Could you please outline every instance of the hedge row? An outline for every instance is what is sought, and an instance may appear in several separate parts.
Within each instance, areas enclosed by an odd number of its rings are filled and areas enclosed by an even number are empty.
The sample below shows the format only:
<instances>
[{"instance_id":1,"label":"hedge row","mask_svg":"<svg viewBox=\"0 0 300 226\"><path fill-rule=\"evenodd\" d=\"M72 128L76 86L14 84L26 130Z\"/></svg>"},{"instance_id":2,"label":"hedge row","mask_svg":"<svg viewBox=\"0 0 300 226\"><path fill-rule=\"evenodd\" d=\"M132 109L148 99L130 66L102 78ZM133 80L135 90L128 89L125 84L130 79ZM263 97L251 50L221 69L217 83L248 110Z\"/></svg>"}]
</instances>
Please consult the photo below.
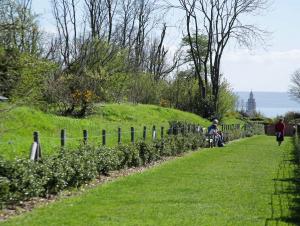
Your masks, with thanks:
<instances>
[{"instance_id":1,"label":"hedge row","mask_svg":"<svg viewBox=\"0 0 300 226\"><path fill-rule=\"evenodd\" d=\"M171 135L162 140L158 140L152 143L139 142L135 144L125 144L112 148L104 146L97 147L83 144L75 150L61 150L59 154L48 157L36 162L25 159L18 159L14 161L5 160L0 157L0 202L2 207L7 205L16 204L20 201L27 200L32 197L46 197L51 194L56 194L62 190L71 187L78 187L94 179L102 174L107 174L112 170L116 170L129 167L136 167L148 164L165 156L174 156L179 155L188 150L196 150L201 147L205 147L205 136L201 133L183 133L185 134ZM235 139L245 135L243 130L236 130L226 134L227 140Z\"/></svg>"}]
</instances>

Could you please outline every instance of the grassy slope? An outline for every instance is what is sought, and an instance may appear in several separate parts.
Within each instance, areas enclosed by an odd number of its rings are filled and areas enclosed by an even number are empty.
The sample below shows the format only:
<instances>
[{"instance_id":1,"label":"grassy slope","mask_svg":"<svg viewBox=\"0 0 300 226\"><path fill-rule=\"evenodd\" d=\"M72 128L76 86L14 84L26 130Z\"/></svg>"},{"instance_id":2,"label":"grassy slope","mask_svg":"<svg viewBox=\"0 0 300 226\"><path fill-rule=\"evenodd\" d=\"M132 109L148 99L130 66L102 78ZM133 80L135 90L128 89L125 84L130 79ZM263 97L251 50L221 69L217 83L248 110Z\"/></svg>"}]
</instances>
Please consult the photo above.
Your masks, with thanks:
<instances>
[{"instance_id":1,"label":"grassy slope","mask_svg":"<svg viewBox=\"0 0 300 226\"><path fill-rule=\"evenodd\" d=\"M190 154L186 157L171 161L146 172L120 179L91 190L79 196L62 200L48 206L36 209L30 213L15 218L2 225L134 225L236 225L248 226L259 225L285 225L282 219L289 214L287 210L285 195L279 201L278 194L274 194L275 179L282 173L287 175L292 170L288 167L281 167L285 157L290 153L293 147L290 139L286 140L283 146L277 147L273 137L259 136L230 144L226 148L208 149Z\"/></svg>"},{"instance_id":2,"label":"grassy slope","mask_svg":"<svg viewBox=\"0 0 300 226\"><path fill-rule=\"evenodd\" d=\"M163 108L157 106L147 105L111 104L96 107L96 113L86 119L77 119L57 116L48 114L26 107L19 107L10 112L7 118L2 125L0 120L0 129L7 130L4 135L0 138L0 155L10 158L21 155L28 156L30 147L32 142L32 135L33 131L39 131L41 136L41 141L44 155L55 151L59 147L60 141L60 130L63 128L67 129L67 144L73 146L78 145L82 138L82 130L87 129L89 133L90 142L98 143L102 141L101 134L102 129L107 129L107 141L108 145L113 145L117 143L117 128L121 126L123 133L123 141L128 142L130 138L130 127L134 126L136 130L137 138L142 138L142 127L146 125L149 129L156 124L160 135L160 126L168 127L168 121L176 120L179 121L185 121L193 123L197 123L203 126L208 126L209 122L194 114L188 113L173 109Z\"/></svg>"}]
</instances>

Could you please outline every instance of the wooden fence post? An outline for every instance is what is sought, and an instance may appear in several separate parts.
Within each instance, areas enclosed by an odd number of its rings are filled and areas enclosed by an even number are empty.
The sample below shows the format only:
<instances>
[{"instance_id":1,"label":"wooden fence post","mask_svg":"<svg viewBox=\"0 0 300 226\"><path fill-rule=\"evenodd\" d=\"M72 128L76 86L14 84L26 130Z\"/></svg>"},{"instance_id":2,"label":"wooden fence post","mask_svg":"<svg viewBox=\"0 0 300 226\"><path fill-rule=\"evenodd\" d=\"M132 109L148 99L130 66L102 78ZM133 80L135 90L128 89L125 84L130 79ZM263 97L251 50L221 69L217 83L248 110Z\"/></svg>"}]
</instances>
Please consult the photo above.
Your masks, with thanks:
<instances>
[{"instance_id":1,"label":"wooden fence post","mask_svg":"<svg viewBox=\"0 0 300 226\"><path fill-rule=\"evenodd\" d=\"M153 141L156 140L156 127L154 124L152 131L152 139Z\"/></svg>"},{"instance_id":2,"label":"wooden fence post","mask_svg":"<svg viewBox=\"0 0 300 226\"><path fill-rule=\"evenodd\" d=\"M171 125L170 130L170 135L174 135L174 127L175 126Z\"/></svg>"},{"instance_id":3,"label":"wooden fence post","mask_svg":"<svg viewBox=\"0 0 300 226\"><path fill-rule=\"evenodd\" d=\"M35 154L34 160L38 160L41 159L42 155L41 151L42 153L40 142L39 132L37 131L36 131L33 133L34 141L35 142L37 143L37 146Z\"/></svg>"},{"instance_id":4,"label":"wooden fence post","mask_svg":"<svg viewBox=\"0 0 300 226\"><path fill-rule=\"evenodd\" d=\"M83 130L83 143L86 144L88 139L88 131L87 130Z\"/></svg>"},{"instance_id":5,"label":"wooden fence post","mask_svg":"<svg viewBox=\"0 0 300 226\"><path fill-rule=\"evenodd\" d=\"M66 143L66 129L62 129L61 132L61 147L64 148Z\"/></svg>"},{"instance_id":6,"label":"wooden fence post","mask_svg":"<svg viewBox=\"0 0 300 226\"><path fill-rule=\"evenodd\" d=\"M131 143L134 144L134 138L135 132L134 131L134 127L131 127Z\"/></svg>"},{"instance_id":7,"label":"wooden fence post","mask_svg":"<svg viewBox=\"0 0 300 226\"><path fill-rule=\"evenodd\" d=\"M143 141L146 141L146 133L147 129L145 125L143 128Z\"/></svg>"},{"instance_id":8,"label":"wooden fence post","mask_svg":"<svg viewBox=\"0 0 300 226\"><path fill-rule=\"evenodd\" d=\"M106 130L103 129L102 132L102 145L105 146L106 144Z\"/></svg>"},{"instance_id":9,"label":"wooden fence post","mask_svg":"<svg viewBox=\"0 0 300 226\"><path fill-rule=\"evenodd\" d=\"M178 125L176 124L174 128L175 130L174 131L174 135L178 135L179 131L178 130Z\"/></svg>"},{"instance_id":10,"label":"wooden fence post","mask_svg":"<svg viewBox=\"0 0 300 226\"><path fill-rule=\"evenodd\" d=\"M119 126L118 131L118 144L121 144L121 128Z\"/></svg>"},{"instance_id":11,"label":"wooden fence post","mask_svg":"<svg viewBox=\"0 0 300 226\"><path fill-rule=\"evenodd\" d=\"M164 136L164 127L161 127L161 140L163 140Z\"/></svg>"}]
</instances>

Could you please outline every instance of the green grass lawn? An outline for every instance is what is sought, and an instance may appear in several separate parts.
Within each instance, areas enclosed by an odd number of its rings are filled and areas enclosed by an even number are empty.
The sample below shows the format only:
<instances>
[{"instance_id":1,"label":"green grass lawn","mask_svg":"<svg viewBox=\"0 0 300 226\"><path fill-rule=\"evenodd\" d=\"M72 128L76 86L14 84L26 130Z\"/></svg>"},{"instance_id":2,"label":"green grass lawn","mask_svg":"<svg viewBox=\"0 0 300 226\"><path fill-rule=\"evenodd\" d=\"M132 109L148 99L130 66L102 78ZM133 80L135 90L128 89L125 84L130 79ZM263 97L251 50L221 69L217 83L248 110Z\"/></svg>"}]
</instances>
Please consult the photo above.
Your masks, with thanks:
<instances>
[{"instance_id":1,"label":"green grass lawn","mask_svg":"<svg viewBox=\"0 0 300 226\"><path fill-rule=\"evenodd\" d=\"M43 154L50 154L59 150L60 140L60 133L61 129L66 129L67 133L67 147L76 147L82 140L83 134L82 130L87 129L89 133L89 142L98 144L102 142L102 130L105 129L107 134L107 145L112 146L117 144L117 128L122 127L122 141L125 143L130 141L130 127L134 126L136 133L136 139L142 139L143 130L143 126L147 126L148 130L148 139L150 139L150 132L155 124L159 135L160 135L160 127L164 126L166 131L169 125L168 121L185 121L191 123L195 123L207 127L210 123L206 120L194 114L183 112L178 110L150 105L111 104L107 104L102 106L96 106L96 113L84 119L78 119L67 117L60 117L55 115L47 114L37 110L27 107L19 107L14 109L6 115L5 120L0 120L0 155L11 159L17 156L29 156L29 150L33 140L33 131L39 131L43 150Z\"/></svg>"},{"instance_id":2,"label":"green grass lawn","mask_svg":"<svg viewBox=\"0 0 300 226\"><path fill-rule=\"evenodd\" d=\"M87 225L196 225L235 225L249 226L260 225L288 225L287 221L292 217L289 210L290 198L285 192L290 185L288 178L292 176L293 165L289 163L293 149L292 140L287 138L282 147L277 147L273 137L257 136L232 143L224 148L205 149L201 151L188 154L184 157L172 160L145 172L122 178L90 190L78 196L60 200L53 204L35 209L31 212L12 219L3 225Z\"/></svg>"}]
</instances>

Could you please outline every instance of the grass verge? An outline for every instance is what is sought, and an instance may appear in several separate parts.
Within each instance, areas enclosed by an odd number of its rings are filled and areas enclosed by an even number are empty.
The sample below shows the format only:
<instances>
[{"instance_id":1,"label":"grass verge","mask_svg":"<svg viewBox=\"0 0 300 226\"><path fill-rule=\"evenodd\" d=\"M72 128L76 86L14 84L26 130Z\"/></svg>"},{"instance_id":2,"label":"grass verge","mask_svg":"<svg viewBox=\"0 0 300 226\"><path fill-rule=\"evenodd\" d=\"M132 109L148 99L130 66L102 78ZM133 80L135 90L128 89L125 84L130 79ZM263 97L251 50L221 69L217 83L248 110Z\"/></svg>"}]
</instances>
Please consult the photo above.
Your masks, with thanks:
<instances>
[{"instance_id":1,"label":"grass verge","mask_svg":"<svg viewBox=\"0 0 300 226\"><path fill-rule=\"evenodd\" d=\"M153 125L157 126L158 135L160 135L160 127L164 126L166 131L169 125L168 121L183 121L198 124L207 127L210 123L206 120L194 114L173 109L150 105L112 104L108 104L101 106L97 106L94 114L84 119L79 119L67 117L61 117L50 114L46 114L40 111L27 107L18 107L7 113L5 119L0 121L0 155L12 160L15 156L29 156L29 150L33 140L33 131L39 131L43 152L43 154L50 154L59 150L60 140L60 133L61 129L66 129L67 133L67 137L66 148L70 148L77 147L83 139L83 129L89 130L89 143L100 144L102 141L102 130L105 129L107 134L107 146L113 146L117 144L117 132L118 127L122 127L122 140L125 144L130 141L130 127L135 127L136 136L136 140L141 139L143 132L143 126L147 126L148 131L147 138L151 139L150 133Z\"/></svg>"},{"instance_id":2,"label":"grass verge","mask_svg":"<svg viewBox=\"0 0 300 226\"><path fill-rule=\"evenodd\" d=\"M292 174L292 165L288 164L282 165L291 155L293 148L291 139L287 139L281 147L277 147L273 137L257 136L230 144L224 148L207 149L203 151L192 153L182 158L171 161L143 173L126 177L91 190L79 196L61 200L53 204L38 208L31 212L4 222L3 225L144 225L262 225L286 225L290 222L286 220L291 213L288 207L288 199L283 194L278 198L277 180L284 184L282 176Z\"/></svg>"}]
</instances>

